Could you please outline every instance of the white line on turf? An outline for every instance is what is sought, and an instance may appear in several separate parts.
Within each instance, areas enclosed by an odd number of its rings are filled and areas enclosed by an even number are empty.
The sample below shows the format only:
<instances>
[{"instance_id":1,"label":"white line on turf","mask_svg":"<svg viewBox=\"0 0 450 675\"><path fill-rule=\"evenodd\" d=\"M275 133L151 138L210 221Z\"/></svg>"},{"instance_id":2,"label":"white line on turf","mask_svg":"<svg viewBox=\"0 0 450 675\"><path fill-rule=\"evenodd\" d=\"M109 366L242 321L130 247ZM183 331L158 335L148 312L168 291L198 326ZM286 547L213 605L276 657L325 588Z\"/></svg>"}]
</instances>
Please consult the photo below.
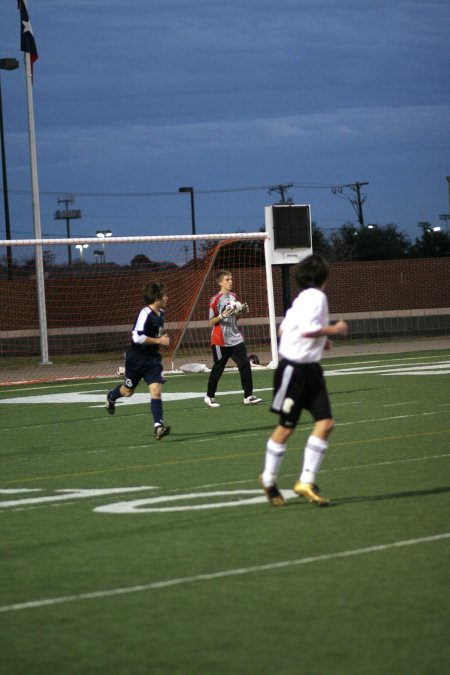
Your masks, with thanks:
<instances>
[{"instance_id":1,"label":"white line on turf","mask_svg":"<svg viewBox=\"0 0 450 675\"><path fill-rule=\"evenodd\" d=\"M446 454L389 460L379 462L330 468L322 468L321 473L330 473L381 467L386 465L390 465L441 459L445 459L450 457L450 452ZM214 488L226 488L239 485L248 484L254 484L256 480L254 476L251 478L211 483L191 486L186 486L183 488L172 488L164 491L170 493L182 494L182 493ZM68 501L63 503L47 503L41 505L31 504L19 507L9 508L7 513L34 510L40 508L46 508L70 505L74 505L78 502L72 501ZM152 494L164 489L157 486L151 486ZM283 479L291 478L299 474L287 473L283 475ZM0 509L0 513L6 513L6 509ZM39 491L43 488L37 489L28 491ZM93 498L89 496L86 500Z\"/></svg>"},{"instance_id":2,"label":"white line on turf","mask_svg":"<svg viewBox=\"0 0 450 675\"><path fill-rule=\"evenodd\" d=\"M381 421L386 422L414 417L440 415L441 411L432 411L430 412L424 412L416 414L399 415L379 418L375 418L359 420L353 420L346 422L336 422L334 426L350 426L360 424L368 424ZM192 439L186 438L182 441L185 443L195 443L195 445L202 443L211 443L214 439L222 436L224 432L216 433L211 432L204 438L200 438L196 437ZM233 439L245 437L251 437L260 436L263 434L267 434L267 429L263 429L255 432L248 432L240 434L229 432ZM150 440L148 443L137 445L127 446L127 450L136 450L146 448L149 446Z\"/></svg>"},{"instance_id":3,"label":"white line on turf","mask_svg":"<svg viewBox=\"0 0 450 675\"><path fill-rule=\"evenodd\" d=\"M47 606L87 600L92 600L121 595L144 592L195 583L265 572L269 572L281 569L314 563L324 562L335 559L341 559L422 544L432 543L449 538L450 533L442 533L431 536L399 541L367 547L302 558L287 560L260 565L233 569L184 577L175 578L127 587L107 589L102 591L96 591L57 597L0 606L0 613L5 613L30 609L36 609Z\"/></svg>"}]
</instances>

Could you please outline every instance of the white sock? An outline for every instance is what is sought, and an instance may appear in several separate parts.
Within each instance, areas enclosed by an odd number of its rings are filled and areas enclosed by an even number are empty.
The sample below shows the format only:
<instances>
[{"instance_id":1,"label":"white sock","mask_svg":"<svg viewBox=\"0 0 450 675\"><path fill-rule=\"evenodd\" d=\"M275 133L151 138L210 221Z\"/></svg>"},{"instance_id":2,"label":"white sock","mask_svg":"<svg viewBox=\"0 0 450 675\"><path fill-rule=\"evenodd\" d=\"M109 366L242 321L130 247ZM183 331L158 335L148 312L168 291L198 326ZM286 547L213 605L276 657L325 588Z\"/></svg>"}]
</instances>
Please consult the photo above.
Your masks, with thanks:
<instances>
[{"instance_id":1,"label":"white sock","mask_svg":"<svg viewBox=\"0 0 450 675\"><path fill-rule=\"evenodd\" d=\"M303 483L315 483L316 477L325 455L326 450L328 446L328 442L310 434L305 447L303 458L303 467L299 479Z\"/></svg>"},{"instance_id":2,"label":"white sock","mask_svg":"<svg viewBox=\"0 0 450 675\"><path fill-rule=\"evenodd\" d=\"M269 438L266 445L265 464L264 470L262 474L262 481L265 488L275 484L277 477L286 449L286 445L277 443Z\"/></svg>"}]
</instances>

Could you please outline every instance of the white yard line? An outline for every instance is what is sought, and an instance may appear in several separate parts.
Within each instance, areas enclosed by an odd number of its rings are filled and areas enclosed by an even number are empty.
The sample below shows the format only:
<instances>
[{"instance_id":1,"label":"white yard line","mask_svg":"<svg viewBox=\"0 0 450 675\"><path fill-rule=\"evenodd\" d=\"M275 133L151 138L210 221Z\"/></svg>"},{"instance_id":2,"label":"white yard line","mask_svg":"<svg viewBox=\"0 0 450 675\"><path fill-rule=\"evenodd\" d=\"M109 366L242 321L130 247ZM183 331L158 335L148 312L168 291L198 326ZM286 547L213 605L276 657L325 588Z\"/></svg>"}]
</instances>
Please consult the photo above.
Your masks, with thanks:
<instances>
[{"instance_id":1,"label":"white yard line","mask_svg":"<svg viewBox=\"0 0 450 675\"><path fill-rule=\"evenodd\" d=\"M139 585L119 588L115 588L90 592L24 602L0 606L0 613L5 613L39 608L54 605L85 601L135 593L139 593L196 583L204 582L264 572L269 572L292 567L369 554L383 552L389 550L437 542L449 538L450 533L442 533L414 539L404 540L357 549L353 549L297 559L280 561L267 564L221 571L157 581Z\"/></svg>"}]
</instances>

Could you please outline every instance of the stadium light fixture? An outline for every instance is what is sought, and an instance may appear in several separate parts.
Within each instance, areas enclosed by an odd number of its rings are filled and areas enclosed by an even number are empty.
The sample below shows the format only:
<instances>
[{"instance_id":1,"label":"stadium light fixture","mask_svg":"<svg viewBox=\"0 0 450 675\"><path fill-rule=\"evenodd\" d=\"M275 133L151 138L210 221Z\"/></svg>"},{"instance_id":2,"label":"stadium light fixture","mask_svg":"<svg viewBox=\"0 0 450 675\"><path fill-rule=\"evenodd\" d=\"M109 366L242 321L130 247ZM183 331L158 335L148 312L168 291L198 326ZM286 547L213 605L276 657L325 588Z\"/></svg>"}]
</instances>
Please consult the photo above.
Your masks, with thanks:
<instances>
[{"instance_id":1,"label":"stadium light fixture","mask_svg":"<svg viewBox=\"0 0 450 675\"><path fill-rule=\"evenodd\" d=\"M76 243L75 248L79 250L80 256L80 263L84 262L83 261L83 257L84 249L88 248L89 246L89 244L77 244Z\"/></svg>"},{"instance_id":2,"label":"stadium light fixture","mask_svg":"<svg viewBox=\"0 0 450 675\"><path fill-rule=\"evenodd\" d=\"M96 231L96 235L99 239L103 240L112 236L112 231L108 229L109 230L98 230ZM103 264L106 260L105 249L104 241L102 241L101 246L102 244Z\"/></svg>"},{"instance_id":3,"label":"stadium light fixture","mask_svg":"<svg viewBox=\"0 0 450 675\"><path fill-rule=\"evenodd\" d=\"M441 221L445 221L446 233L448 233L448 222L450 219L450 213L444 213L446 214L441 214L440 213L439 218Z\"/></svg>"},{"instance_id":4,"label":"stadium light fixture","mask_svg":"<svg viewBox=\"0 0 450 675\"><path fill-rule=\"evenodd\" d=\"M194 188L185 186L183 187L179 187L178 190L179 193L189 193L190 195L191 214L192 234L196 235L195 207L194 204ZM193 240L193 259L196 260L197 256L196 242L197 241Z\"/></svg>"}]
</instances>

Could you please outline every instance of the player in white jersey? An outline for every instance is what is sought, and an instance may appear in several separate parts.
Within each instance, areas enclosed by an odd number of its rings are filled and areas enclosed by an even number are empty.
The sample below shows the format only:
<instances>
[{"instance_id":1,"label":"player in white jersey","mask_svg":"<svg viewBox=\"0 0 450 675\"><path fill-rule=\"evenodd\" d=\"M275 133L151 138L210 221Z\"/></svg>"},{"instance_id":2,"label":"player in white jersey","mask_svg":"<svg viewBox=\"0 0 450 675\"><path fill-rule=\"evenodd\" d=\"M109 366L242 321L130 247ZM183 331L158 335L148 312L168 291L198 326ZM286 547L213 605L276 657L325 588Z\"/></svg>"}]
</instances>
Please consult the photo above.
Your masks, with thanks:
<instances>
[{"instance_id":1,"label":"player in white jersey","mask_svg":"<svg viewBox=\"0 0 450 675\"><path fill-rule=\"evenodd\" d=\"M295 271L295 278L300 291L279 327L280 336L279 349L280 361L274 376L274 391L271 410L279 415L279 422L266 444L265 464L260 483L270 503L275 506L284 505L285 501L277 486L277 477L286 449L286 443L294 431L304 408L310 412L314 420L314 426L304 449L302 469L293 489L297 494L318 505L325 506L330 501L321 495L316 482L316 477L328 446L328 438L334 426L329 399L320 361L324 349L329 349L332 343L327 338L332 335L347 335L349 329L345 321L339 321L333 325L329 325L328 304L324 289L329 272L327 262L319 255L310 255L298 264Z\"/></svg>"}]
</instances>

